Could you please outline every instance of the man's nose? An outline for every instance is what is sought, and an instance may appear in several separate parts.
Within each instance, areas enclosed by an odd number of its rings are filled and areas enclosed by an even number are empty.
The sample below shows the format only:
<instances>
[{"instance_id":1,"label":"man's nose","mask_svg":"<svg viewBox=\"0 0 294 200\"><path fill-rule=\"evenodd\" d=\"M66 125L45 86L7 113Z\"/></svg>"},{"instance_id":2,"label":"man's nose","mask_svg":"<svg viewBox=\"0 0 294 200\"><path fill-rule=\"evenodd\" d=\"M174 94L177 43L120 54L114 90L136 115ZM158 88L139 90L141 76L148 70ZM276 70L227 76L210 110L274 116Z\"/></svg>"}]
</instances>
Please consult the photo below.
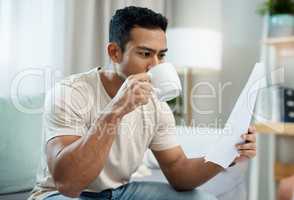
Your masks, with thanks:
<instances>
[{"instance_id":1,"label":"man's nose","mask_svg":"<svg viewBox=\"0 0 294 200\"><path fill-rule=\"evenodd\" d=\"M152 68L158 64L160 64L160 62L158 58L156 57L158 56L154 56L148 66L148 70Z\"/></svg>"}]
</instances>

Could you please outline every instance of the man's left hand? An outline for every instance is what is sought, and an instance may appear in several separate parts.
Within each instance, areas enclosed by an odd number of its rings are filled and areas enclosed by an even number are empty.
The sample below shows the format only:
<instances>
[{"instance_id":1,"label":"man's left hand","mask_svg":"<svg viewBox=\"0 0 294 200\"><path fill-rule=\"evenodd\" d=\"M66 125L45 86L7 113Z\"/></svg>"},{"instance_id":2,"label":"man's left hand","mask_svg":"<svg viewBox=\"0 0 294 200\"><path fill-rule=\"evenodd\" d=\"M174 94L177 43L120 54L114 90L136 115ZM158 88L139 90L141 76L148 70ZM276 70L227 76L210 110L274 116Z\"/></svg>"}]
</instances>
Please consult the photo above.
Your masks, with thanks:
<instances>
[{"instance_id":1,"label":"man's left hand","mask_svg":"<svg viewBox=\"0 0 294 200\"><path fill-rule=\"evenodd\" d=\"M234 163L238 163L255 157L256 155L256 130L254 126L250 126L247 133L242 134L241 137L245 142L243 143L237 144L236 147L239 153L239 155L234 161Z\"/></svg>"}]
</instances>

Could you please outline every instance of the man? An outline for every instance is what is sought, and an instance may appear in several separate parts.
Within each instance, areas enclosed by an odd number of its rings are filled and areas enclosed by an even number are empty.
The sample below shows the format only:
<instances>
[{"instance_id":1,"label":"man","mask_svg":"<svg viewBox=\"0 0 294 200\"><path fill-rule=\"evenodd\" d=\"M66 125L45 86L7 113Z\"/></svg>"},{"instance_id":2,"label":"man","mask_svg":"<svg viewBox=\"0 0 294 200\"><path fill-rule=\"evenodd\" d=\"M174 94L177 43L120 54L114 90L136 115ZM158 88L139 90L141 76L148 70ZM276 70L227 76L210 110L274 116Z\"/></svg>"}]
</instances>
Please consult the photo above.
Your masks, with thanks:
<instances>
[{"instance_id":1,"label":"man","mask_svg":"<svg viewBox=\"0 0 294 200\"><path fill-rule=\"evenodd\" d=\"M65 200L74 197L81 199L144 199L148 200L173 199L194 199L201 200L216 199L212 196L194 189L223 170L220 166L209 162L205 163L203 158L193 159L188 159L175 139L175 125L173 116L167 104L159 101L153 94L149 77L146 72L155 65L163 62L167 47L165 32L167 25L167 21L165 17L146 8L134 7L127 7L123 9L117 10L110 23L109 44L106 48L115 68L115 72L94 69L88 72L71 76L57 84L54 89L47 96L45 104L44 121L44 158L42 162L41 172L38 177L37 184L31 197L32 199ZM150 182L129 182L131 176L141 163L145 152L149 147L152 151L169 183L170 184ZM240 157L236 158L235 163L255 156L255 132L252 128L243 138L247 143L238 146Z\"/></svg>"}]
</instances>

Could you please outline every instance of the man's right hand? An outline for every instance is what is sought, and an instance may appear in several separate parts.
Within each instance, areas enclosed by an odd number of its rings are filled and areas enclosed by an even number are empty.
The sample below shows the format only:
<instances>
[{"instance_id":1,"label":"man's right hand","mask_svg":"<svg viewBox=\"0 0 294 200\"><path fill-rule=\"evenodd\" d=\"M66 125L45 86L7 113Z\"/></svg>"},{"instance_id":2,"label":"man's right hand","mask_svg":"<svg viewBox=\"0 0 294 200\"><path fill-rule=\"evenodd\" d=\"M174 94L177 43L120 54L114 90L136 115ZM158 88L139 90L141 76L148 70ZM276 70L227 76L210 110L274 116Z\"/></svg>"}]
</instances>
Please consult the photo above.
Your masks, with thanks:
<instances>
[{"instance_id":1,"label":"man's right hand","mask_svg":"<svg viewBox=\"0 0 294 200\"><path fill-rule=\"evenodd\" d=\"M150 78L148 74L146 73L139 73L141 74L130 75L123 84L119 90L114 98L114 107L115 111L119 113L120 116L123 116L139 107L139 106L147 104L150 98L151 98L152 86L150 82Z\"/></svg>"}]
</instances>

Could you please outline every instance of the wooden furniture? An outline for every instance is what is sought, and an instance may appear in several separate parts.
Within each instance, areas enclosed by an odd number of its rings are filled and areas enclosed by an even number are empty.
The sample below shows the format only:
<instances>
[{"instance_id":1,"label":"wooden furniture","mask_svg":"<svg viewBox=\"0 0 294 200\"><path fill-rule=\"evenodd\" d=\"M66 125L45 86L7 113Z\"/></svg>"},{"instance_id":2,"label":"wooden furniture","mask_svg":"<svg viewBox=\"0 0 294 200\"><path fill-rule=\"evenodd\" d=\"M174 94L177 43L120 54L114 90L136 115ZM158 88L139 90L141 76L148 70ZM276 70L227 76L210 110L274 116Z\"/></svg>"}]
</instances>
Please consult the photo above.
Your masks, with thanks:
<instances>
[{"instance_id":1,"label":"wooden furniture","mask_svg":"<svg viewBox=\"0 0 294 200\"><path fill-rule=\"evenodd\" d=\"M279 181L284 178L292 176L294 173L294 164L286 164L278 162L276 162L275 165L275 177L276 181Z\"/></svg>"},{"instance_id":2,"label":"wooden furniture","mask_svg":"<svg viewBox=\"0 0 294 200\"><path fill-rule=\"evenodd\" d=\"M273 38L269 38L263 42L266 44L269 45L274 45L279 46L284 45L288 45L292 43L294 43L294 36L290 36L288 37L283 37Z\"/></svg>"},{"instance_id":3,"label":"wooden furniture","mask_svg":"<svg viewBox=\"0 0 294 200\"><path fill-rule=\"evenodd\" d=\"M288 37L270 38L264 41L264 46L265 44L267 48L268 60L268 70L271 71L271 74L268 74L268 77L269 85L280 84L284 84L286 81L286 83L290 81L292 86L293 86L294 82L289 80L293 78L291 77L289 78L293 72L292 64L289 64L289 61L294 59L294 36L293 36ZM283 69L282 74L277 73L277 69Z\"/></svg>"},{"instance_id":4,"label":"wooden furniture","mask_svg":"<svg viewBox=\"0 0 294 200\"><path fill-rule=\"evenodd\" d=\"M294 136L294 123L290 123L274 122L266 122L264 123L256 123L255 126L257 130L257 132L267 134L285 135Z\"/></svg>"},{"instance_id":5,"label":"wooden furniture","mask_svg":"<svg viewBox=\"0 0 294 200\"><path fill-rule=\"evenodd\" d=\"M274 134L278 136L294 136L294 123L271 122L270 122L266 122L262 123L256 123L255 126L258 133L265 134ZM275 181L279 181L284 178L288 177L294 174L294 163L292 164L288 163L286 164L276 160L274 168L275 172Z\"/></svg>"},{"instance_id":6,"label":"wooden furniture","mask_svg":"<svg viewBox=\"0 0 294 200\"><path fill-rule=\"evenodd\" d=\"M269 84L270 85L285 83L286 76L294 76L294 75L288 71L291 67L287 61L294 58L294 36L285 37L269 38L262 42L267 48L268 75L267 76ZM294 123L270 122L266 122L262 123L256 123L257 132L267 134L273 134L277 137L281 136L287 138L287 136L294 136ZM294 174L294 163L287 164L279 161L275 159L275 165L274 167L275 173L274 177L276 181L278 181L286 177ZM273 73L277 68L282 68L282 75L277 73ZM275 114L275 111L271 114ZM277 108L272 108L275 110Z\"/></svg>"}]
</instances>

